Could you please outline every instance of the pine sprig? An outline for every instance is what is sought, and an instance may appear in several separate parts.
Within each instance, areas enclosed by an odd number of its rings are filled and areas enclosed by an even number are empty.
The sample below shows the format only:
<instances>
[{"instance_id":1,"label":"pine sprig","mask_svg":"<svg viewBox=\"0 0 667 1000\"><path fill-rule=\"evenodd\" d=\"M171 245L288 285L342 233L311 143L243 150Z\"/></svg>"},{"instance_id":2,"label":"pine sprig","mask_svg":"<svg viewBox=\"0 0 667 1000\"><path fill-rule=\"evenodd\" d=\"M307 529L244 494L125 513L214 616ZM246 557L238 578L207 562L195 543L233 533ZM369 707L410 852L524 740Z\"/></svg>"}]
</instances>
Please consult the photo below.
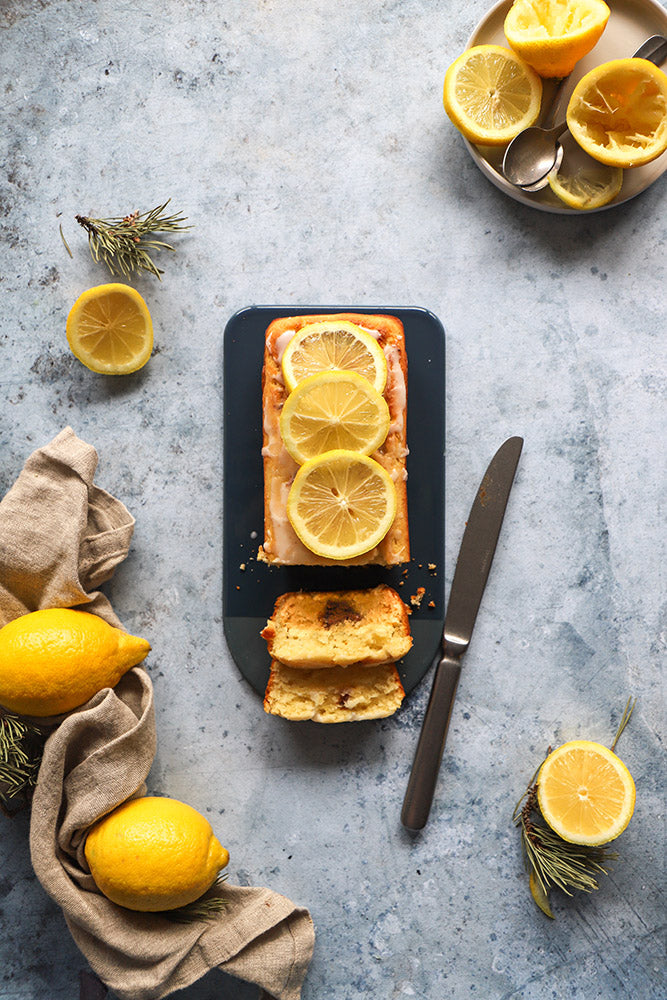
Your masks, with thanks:
<instances>
[{"instance_id":1,"label":"pine sprig","mask_svg":"<svg viewBox=\"0 0 667 1000\"><path fill-rule=\"evenodd\" d=\"M77 222L87 232L90 252L94 260L105 263L112 275L129 277L135 272L144 271L154 275L160 280L163 270L156 265L151 256L155 251L165 250L175 252L175 248L169 243L152 238L153 234L180 232L192 229L190 225L182 225L188 218L178 213L169 215L165 213L169 200L163 204L143 213L136 211L125 216L99 219L80 215L75 216ZM71 253L61 230L61 234L67 250Z\"/></svg>"},{"instance_id":2,"label":"pine sprig","mask_svg":"<svg viewBox=\"0 0 667 1000\"><path fill-rule=\"evenodd\" d=\"M46 736L41 730L16 716L9 714L0 714L0 810L6 815L12 816L17 810L16 806L21 797L29 799L36 783Z\"/></svg>"},{"instance_id":3,"label":"pine sprig","mask_svg":"<svg viewBox=\"0 0 667 1000\"><path fill-rule=\"evenodd\" d=\"M227 904L223 896L215 895L205 895L187 905L170 911L163 911L162 915L173 922L180 923L191 923L203 920L211 919L224 910ZM226 873L220 873L211 889L219 888L228 877Z\"/></svg>"},{"instance_id":4,"label":"pine sprig","mask_svg":"<svg viewBox=\"0 0 667 1000\"><path fill-rule=\"evenodd\" d=\"M537 785L533 783L529 786L517 807L513 816L516 825L521 826L522 842L527 862L545 896L553 886L571 896L575 890L589 892L599 889L597 877L600 873L608 874L603 863L617 859L618 855L605 846L593 847L572 844L564 840L548 827L533 818L541 815L537 801Z\"/></svg>"}]
</instances>

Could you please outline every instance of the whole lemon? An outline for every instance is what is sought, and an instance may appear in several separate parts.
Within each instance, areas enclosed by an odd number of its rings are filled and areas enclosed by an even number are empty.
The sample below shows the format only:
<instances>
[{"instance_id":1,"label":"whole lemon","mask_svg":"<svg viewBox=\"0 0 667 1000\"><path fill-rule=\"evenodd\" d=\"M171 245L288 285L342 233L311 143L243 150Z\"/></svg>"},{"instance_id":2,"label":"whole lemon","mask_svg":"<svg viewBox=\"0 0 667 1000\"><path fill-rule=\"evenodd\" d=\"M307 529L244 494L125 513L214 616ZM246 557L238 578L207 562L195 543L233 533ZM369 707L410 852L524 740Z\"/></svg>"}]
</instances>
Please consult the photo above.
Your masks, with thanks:
<instances>
[{"instance_id":1,"label":"whole lemon","mask_svg":"<svg viewBox=\"0 0 667 1000\"><path fill-rule=\"evenodd\" d=\"M0 629L0 705L16 713L40 717L64 713L83 704L102 688L115 686L126 671L143 660L151 649L147 640L130 635L112 626L96 615L85 612L59 608L41 610L21 616Z\"/></svg>"},{"instance_id":2,"label":"whole lemon","mask_svg":"<svg viewBox=\"0 0 667 1000\"><path fill-rule=\"evenodd\" d=\"M219 872L229 863L229 853L216 838L208 821L190 806L171 798L147 796L125 802L95 824L87 836L84 851L93 878L100 891L115 903L133 910L146 911L171 910L195 901L213 884Z\"/></svg>"}]
</instances>

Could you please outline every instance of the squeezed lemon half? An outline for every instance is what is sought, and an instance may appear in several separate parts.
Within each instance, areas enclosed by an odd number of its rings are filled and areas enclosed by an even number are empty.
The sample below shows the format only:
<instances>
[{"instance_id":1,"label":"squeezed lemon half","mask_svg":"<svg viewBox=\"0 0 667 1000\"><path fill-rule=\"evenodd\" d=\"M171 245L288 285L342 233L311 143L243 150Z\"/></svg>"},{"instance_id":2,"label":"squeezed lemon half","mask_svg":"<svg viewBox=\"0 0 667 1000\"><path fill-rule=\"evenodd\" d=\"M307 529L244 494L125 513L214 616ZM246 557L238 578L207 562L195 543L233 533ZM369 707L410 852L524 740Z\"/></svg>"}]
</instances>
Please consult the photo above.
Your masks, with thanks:
<instances>
[{"instance_id":1,"label":"squeezed lemon half","mask_svg":"<svg viewBox=\"0 0 667 1000\"><path fill-rule=\"evenodd\" d=\"M567 110L567 124L574 139L593 158L612 167L628 168L645 164L660 156L667 148L667 75L650 61L639 58L611 60L593 69L582 78L573 91Z\"/></svg>"},{"instance_id":2,"label":"squeezed lemon half","mask_svg":"<svg viewBox=\"0 0 667 1000\"><path fill-rule=\"evenodd\" d=\"M515 0L506 17L504 24L505 35L512 49L520 56L542 77L546 78L567 76L573 69L577 62L593 48L603 33L610 15L610 9L603 0Z\"/></svg>"}]
</instances>

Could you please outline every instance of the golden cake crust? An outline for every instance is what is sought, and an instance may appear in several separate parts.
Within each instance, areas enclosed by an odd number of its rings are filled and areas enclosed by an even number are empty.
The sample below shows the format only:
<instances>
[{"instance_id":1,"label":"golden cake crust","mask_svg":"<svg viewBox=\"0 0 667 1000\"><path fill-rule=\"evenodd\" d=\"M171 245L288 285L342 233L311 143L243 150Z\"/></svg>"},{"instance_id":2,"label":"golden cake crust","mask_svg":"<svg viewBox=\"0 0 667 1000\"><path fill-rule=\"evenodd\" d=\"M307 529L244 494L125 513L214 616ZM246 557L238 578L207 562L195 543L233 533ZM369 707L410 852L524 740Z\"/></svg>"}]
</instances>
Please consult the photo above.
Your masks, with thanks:
<instances>
[{"instance_id":1,"label":"golden cake crust","mask_svg":"<svg viewBox=\"0 0 667 1000\"><path fill-rule=\"evenodd\" d=\"M406 483L407 429L407 361L403 325L395 316L337 313L284 317L273 321L267 329L262 377L264 492L264 541L257 558L268 563L288 565L355 565L372 563L389 566L407 563L410 557ZM312 553L298 538L286 517L287 496L298 467L282 444L279 427L280 413L287 395L280 366L282 352L291 335L309 324L336 320L352 322L375 335L387 358L388 377L384 395L390 411L390 429L385 442L372 457L382 465L393 479L397 495L397 514L389 531L379 544L369 552L350 560L330 560Z\"/></svg>"},{"instance_id":2,"label":"golden cake crust","mask_svg":"<svg viewBox=\"0 0 667 1000\"><path fill-rule=\"evenodd\" d=\"M412 646L408 609L394 589L382 584L376 587L363 590L292 592L284 594L277 599L273 613L260 635L266 640L270 657L294 669L326 668L354 665L365 666L393 663L402 658Z\"/></svg>"}]
</instances>

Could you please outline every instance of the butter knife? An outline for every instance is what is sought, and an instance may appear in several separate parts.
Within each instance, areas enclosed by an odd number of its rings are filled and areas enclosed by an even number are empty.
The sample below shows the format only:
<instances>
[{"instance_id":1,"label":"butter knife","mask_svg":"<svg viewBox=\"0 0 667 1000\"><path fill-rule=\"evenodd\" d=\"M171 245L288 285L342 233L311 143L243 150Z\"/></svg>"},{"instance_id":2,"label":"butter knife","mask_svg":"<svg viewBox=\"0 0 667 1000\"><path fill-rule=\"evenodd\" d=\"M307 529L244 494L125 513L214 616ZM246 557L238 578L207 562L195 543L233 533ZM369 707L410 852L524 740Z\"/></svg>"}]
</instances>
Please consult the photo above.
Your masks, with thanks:
<instances>
[{"instance_id":1,"label":"butter knife","mask_svg":"<svg viewBox=\"0 0 667 1000\"><path fill-rule=\"evenodd\" d=\"M411 832L419 832L427 822L434 794L461 669L461 659L469 644L494 555L506 508L523 444L523 438L514 436L506 440L493 457L479 487L467 521L456 565L444 623L441 658L436 668L431 694L425 715L405 796L401 816L402 825Z\"/></svg>"}]
</instances>

